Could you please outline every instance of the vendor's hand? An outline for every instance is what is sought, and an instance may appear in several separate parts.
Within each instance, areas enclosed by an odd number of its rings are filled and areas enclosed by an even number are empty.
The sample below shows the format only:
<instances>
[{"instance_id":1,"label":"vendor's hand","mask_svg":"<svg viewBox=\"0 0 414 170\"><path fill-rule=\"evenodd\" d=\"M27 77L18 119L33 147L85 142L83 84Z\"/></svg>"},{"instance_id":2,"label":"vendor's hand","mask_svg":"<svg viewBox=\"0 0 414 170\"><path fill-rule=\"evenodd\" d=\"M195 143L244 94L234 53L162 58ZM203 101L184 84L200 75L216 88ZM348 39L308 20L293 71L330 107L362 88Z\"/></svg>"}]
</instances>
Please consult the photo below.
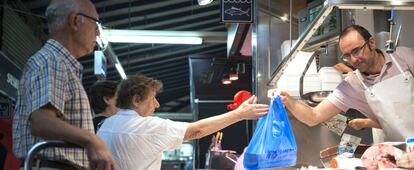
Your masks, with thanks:
<instances>
[{"instance_id":1,"label":"vendor's hand","mask_svg":"<svg viewBox=\"0 0 414 170\"><path fill-rule=\"evenodd\" d=\"M256 119L263 116L267 114L269 107L268 105L264 104L255 104L257 99L254 95L245 101L235 110L238 114L241 119L249 120L254 119Z\"/></svg>"},{"instance_id":2,"label":"vendor's hand","mask_svg":"<svg viewBox=\"0 0 414 170\"><path fill-rule=\"evenodd\" d=\"M346 65L342 63L339 63L333 66L337 71L338 71L342 73L346 73L354 71L351 69L353 68L351 68Z\"/></svg>"},{"instance_id":3,"label":"vendor's hand","mask_svg":"<svg viewBox=\"0 0 414 170\"><path fill-rule=\"evenodd\" d=\"M356 130L360 130L369 126L367 124L369 120L370 119L354 119L350 121L349 121L348 125L354 129Z\"/></svg>"},{"instance_id":4,"label":"vendor's hand","mask_svg":"<svg viewBox=\"0 0 414 170\"><path fill-rule=\"evenodd\" d=\"M272 89L268 90L267 95L267 96L269 99L270 100L276 96L277 95L279 95L280 96L282 101L285 106L287 105L288 99L292 98L291 97L287 92L283 91L281 91L275 88L276 89Z\"/></svg>"}]
</instances>

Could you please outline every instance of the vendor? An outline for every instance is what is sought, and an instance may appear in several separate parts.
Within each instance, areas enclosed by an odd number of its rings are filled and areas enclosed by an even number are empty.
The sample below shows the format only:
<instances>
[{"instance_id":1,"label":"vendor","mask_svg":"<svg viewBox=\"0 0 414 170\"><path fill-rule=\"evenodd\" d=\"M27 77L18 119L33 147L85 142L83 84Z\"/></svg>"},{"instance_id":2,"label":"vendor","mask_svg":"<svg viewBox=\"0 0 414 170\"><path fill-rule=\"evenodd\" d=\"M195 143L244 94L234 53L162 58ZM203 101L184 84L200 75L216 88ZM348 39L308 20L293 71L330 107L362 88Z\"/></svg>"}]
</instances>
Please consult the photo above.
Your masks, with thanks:
<instances>
[{"instance_id":1,"label":"vendor","mask_svg":"<svg viewBox=\"0 0 414 170\"><path fill-rule=\"evenodd\" d=\"M288 110L299 120L310 126L316 125L329 119L341 112L346 112L348 109L353 108L361 112L375 123L373 127L382 128L386 137L385 141L404 141L405 138L414 136L414 85L413 81L414 65L414 49L403 47L396 48L394 53L389 54L382 50L377 49L375 40L366 29L358 25L351 25L344 30L340 35L339 40L339 45L343 54L341 58L353 66L356 70L349 73L346 79L341 83L337 87L330 95L317 106L313 108L303 103L293 99L287 92L280 92L283 102ZM272 89L267 92L270 98L276 94L277 89Z\"/></svg>"}]
</instances>

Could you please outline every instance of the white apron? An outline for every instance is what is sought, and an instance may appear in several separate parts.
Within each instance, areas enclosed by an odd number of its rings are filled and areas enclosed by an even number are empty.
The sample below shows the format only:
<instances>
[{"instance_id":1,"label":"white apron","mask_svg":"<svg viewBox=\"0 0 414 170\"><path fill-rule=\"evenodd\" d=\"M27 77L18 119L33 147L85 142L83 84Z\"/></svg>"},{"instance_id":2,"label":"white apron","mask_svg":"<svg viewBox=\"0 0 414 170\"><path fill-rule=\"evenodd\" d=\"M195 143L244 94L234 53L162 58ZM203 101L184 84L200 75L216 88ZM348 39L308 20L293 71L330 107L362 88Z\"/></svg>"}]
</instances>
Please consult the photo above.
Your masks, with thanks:
<instances>
[{"instance_id":1,"label":"white apron","mask_svg":"<svg viewBox=\"0 0 414 170\"><path fill-rule=\"evenodd\" d=\"M358 79L364 87L365 96L370 107L373 111L377 118L385 134L385 141L405 141L405 138L410 137L414 137L414 88L413 77L410 72L404 72L399 64L395 59L391 53L390 55L391 59L401 73L393 77L377 83L370 87L369 87L364 83L360 72L357 69L355 72Z\"/></svg>"}]
</instances>

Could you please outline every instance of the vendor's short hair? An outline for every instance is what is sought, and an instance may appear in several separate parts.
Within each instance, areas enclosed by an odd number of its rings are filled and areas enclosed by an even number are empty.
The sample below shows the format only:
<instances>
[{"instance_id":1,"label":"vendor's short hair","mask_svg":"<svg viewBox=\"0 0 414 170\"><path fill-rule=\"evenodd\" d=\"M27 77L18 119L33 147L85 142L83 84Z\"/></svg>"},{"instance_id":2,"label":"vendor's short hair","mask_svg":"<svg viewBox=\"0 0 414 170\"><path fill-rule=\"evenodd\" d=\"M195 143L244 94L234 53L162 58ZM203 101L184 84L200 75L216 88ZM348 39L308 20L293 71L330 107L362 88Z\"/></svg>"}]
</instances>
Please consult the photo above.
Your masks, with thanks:
<instances>
[{"instance_id":1,"label":"vendor's short hair","mask_svg":"<svg viewBox=\"0 0 414 170\"><path fill-rule=\"evenodd\" d=\"M150 90L154 90L156 93L160 92L162 88L162 84L161 81L142 75L132 75L127 77L127 79L122 80L119 86L118 87L117 92L118 98L117 96L116 106L122 109L128 109L130 108L132 104L132 100L134 95L138 95L140 98L140 100L146 100L150 91Z\"/></svg>"},{"instance_id":2,"label":"vendor's short hair","mask_svg":"<svg viewBox=\"0 0 414 170\"><path fill-rule=\"evenodd\" d=\"M368 30L363 27L359 25L351 25L347 27L341 32L341 33L339 37L340 40L350 32L354 30L358 32L364 39L366 41L368 41L372 36L369 32Z\"/></svg>"},{"instance_id":3,"label":"vendor's short hair","mask_svg":"<svg viewBox=\"0 0 414 170\"><path fill-rule=\"evenodd\" d=\"M104 97L108 97L112 98L116 95L116 91L118 84L119 83L115 81L106 80L102 81L98 81L93 84L89 89L88 92L88 96L91 106L93 110L96 114L102 113L108 106L106 102L104 101Z\"/></svg>"}]
</instances>

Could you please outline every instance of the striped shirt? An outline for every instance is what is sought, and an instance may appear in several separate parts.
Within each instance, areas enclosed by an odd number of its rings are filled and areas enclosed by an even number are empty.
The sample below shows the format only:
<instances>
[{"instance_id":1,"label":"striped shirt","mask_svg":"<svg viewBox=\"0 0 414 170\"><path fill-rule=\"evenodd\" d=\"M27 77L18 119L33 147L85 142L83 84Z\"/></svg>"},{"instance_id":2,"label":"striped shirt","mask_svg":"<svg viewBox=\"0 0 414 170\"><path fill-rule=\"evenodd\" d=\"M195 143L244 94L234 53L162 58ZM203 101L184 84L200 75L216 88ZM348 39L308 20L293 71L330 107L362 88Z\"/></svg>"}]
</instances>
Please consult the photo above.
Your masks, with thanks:
<instances>
[{"instance_id":1,"label":"striped shirt","mask_svg":"<svg viewBox=\"0 0 414 170\"><path fill-rule=\"evenodd\" d=\"M29 58L25 66L19 86L16 108L16 112L13 118L13 151L16 156L21 159L25 158L30 148L36 143L43 141L43 139L31 135L29 119L31 113L48 104L50 104L58 110L58 117L62 120L76 127L87 130L94 134L91 109L86 93L81 83L82 73L83 66L70 54L68 50L55 40L49 39L42 49ZM39 156L44 159L61 161L70 163L87 169L89 165L85 149L81 148L50 148L42 151Z\"/></svg>"}]
</instances>

